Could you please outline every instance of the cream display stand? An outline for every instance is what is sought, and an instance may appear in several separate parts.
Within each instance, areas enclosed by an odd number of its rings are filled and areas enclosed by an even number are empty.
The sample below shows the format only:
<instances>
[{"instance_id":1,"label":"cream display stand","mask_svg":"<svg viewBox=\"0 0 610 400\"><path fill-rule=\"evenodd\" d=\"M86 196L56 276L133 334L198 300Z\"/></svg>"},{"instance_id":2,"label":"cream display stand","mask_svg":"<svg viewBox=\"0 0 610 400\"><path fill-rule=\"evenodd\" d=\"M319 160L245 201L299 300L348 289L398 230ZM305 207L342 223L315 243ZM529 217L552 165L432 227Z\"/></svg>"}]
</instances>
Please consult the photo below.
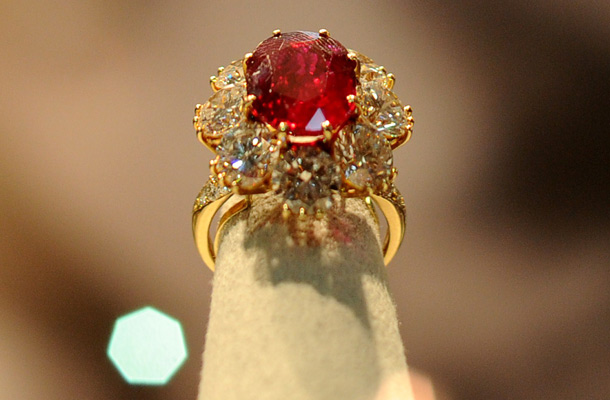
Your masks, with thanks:
<instances>
[{"instance_id":1,"label":"cream display stand","mask_svg":"<svg viewBox=\"0 0 610 400\"><path fill-rule=\"evenodd\" d=\"M362 199L348 199L342 205L335 207L323 218L283 218L279 200L271 195L254 201L251 207L232 218L223 229L217 258L198 400L409 400L413 399L394 303L388 290L376 219Z\"/></svg>"}]
</instances>

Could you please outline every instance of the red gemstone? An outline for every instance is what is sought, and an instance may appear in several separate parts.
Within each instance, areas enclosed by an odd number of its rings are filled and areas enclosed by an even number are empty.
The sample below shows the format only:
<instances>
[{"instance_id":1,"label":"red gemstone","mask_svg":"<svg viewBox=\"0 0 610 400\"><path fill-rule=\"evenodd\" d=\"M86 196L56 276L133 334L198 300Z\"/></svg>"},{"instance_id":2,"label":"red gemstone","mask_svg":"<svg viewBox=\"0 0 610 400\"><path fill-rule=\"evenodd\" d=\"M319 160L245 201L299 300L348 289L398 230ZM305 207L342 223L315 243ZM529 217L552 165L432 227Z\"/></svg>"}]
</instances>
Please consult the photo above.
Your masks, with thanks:
<instances>
[{"instance_id":1,"label":"red gemstone","mask_svg":"<svg viewBox=\"0 0 610 400\"><path fill-rule=\"evenodd\" d=\"M335 131L344 125L354 113L355 106L347 101L347 95L356 95L356 62L348 57L348 50L335 39L315 33L296 31L269 38L260 43L246 64L247 92L255 97L252 112L255 118L276 128L283 122L287 124L290 135L299 137L301 143L313 143L322 137L322 123L327 120Z\"/></svg>"}]
</instances>

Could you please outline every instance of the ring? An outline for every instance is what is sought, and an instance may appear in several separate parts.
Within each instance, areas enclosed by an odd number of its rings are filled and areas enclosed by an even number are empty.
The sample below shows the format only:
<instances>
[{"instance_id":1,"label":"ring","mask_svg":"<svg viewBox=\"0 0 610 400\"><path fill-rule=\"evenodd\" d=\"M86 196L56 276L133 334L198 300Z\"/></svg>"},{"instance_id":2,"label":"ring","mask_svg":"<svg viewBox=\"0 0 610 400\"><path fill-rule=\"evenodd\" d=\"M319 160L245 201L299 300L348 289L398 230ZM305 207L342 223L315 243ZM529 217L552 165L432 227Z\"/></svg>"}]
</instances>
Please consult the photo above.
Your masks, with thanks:
<instances>
[{"instance_id":1,"label":"ring","mask_svg":"<svg viewBox=\"0 0 610 400\"><path fill-rule=\"evenodd\" d=\"M219 233L224 222L248 207L253 195L271 192L282 195L284 216L304 218L323 215L339 198L360 197L372 207L375 202L387 221L387 229L382 248L386 266L396 253L402 241L406 225L406 211L404 199L394 184L397 171L393 164L393 151L411 138L414 122L410 105L403 106L392 90L395 80L393 75L364 55L346 48L323 29L317 33L300 31L285 33L276 30L271 37L260 43L254 51L218 70L218 75L210 78L213 94L207 102L196 106L193 122L199 141L216 154L210 165L211 175L197 197L193 209L193 232L199 252L210 269L214 270ZM210 233L213 219L223 204L234 195L240 195L234 205L223 213L214 241Z\"/></svg>"}]
</instances>

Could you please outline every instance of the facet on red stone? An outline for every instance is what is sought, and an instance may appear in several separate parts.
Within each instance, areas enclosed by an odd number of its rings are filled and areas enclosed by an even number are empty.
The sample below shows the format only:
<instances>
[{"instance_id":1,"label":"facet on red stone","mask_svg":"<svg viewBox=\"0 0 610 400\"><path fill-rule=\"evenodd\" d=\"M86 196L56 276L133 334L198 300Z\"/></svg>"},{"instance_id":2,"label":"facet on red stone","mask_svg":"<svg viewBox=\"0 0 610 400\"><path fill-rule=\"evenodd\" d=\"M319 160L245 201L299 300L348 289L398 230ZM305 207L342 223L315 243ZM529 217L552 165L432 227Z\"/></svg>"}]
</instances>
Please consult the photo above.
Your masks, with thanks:
<instances>
[{"instance_id":1,"label":"facet on red stone","mask_svg":"<svg viewBox=\"0 0 610 400\"><path fill-rule=\"evenodd\" d=\"M356 95L356 61L350 59L346 48L331 37L321 36L317 33L296 31L269 38L259 44L252 56L246 63L247 92L257 97L253 102L252 114L257 120L267 123L277 129L283 121L287 124L289 135L302 137L305 143L317 141L323 133L322 123L328 120L333 130L339 130L355 112L355 106L347 101L347 95Z\"/></svg>"}]
</instances>

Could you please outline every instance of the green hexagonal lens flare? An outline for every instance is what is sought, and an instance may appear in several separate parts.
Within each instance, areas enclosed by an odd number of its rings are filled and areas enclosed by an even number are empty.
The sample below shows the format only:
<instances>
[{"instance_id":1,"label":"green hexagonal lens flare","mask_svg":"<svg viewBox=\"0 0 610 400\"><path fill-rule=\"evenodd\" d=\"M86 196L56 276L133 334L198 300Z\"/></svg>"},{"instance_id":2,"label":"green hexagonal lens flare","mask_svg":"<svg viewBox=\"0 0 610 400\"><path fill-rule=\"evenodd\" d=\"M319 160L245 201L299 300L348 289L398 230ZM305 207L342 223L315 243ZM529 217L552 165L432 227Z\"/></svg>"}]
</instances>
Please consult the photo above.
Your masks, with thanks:
<instances>
[{"instance_id":1,"label":"green hexagonal lens flare","mask_svg":"<svg viewBox=\"0 0 610 400\"><path fill-rule=\"evenodd\" d=\"M136 385L165 385L180 368L188 356L183 331L180 323L175 319L151 307L145 307L120 317L116 320L107 351L108 356L123 377L128 383Z\"/></svg>"}]
</instances>

